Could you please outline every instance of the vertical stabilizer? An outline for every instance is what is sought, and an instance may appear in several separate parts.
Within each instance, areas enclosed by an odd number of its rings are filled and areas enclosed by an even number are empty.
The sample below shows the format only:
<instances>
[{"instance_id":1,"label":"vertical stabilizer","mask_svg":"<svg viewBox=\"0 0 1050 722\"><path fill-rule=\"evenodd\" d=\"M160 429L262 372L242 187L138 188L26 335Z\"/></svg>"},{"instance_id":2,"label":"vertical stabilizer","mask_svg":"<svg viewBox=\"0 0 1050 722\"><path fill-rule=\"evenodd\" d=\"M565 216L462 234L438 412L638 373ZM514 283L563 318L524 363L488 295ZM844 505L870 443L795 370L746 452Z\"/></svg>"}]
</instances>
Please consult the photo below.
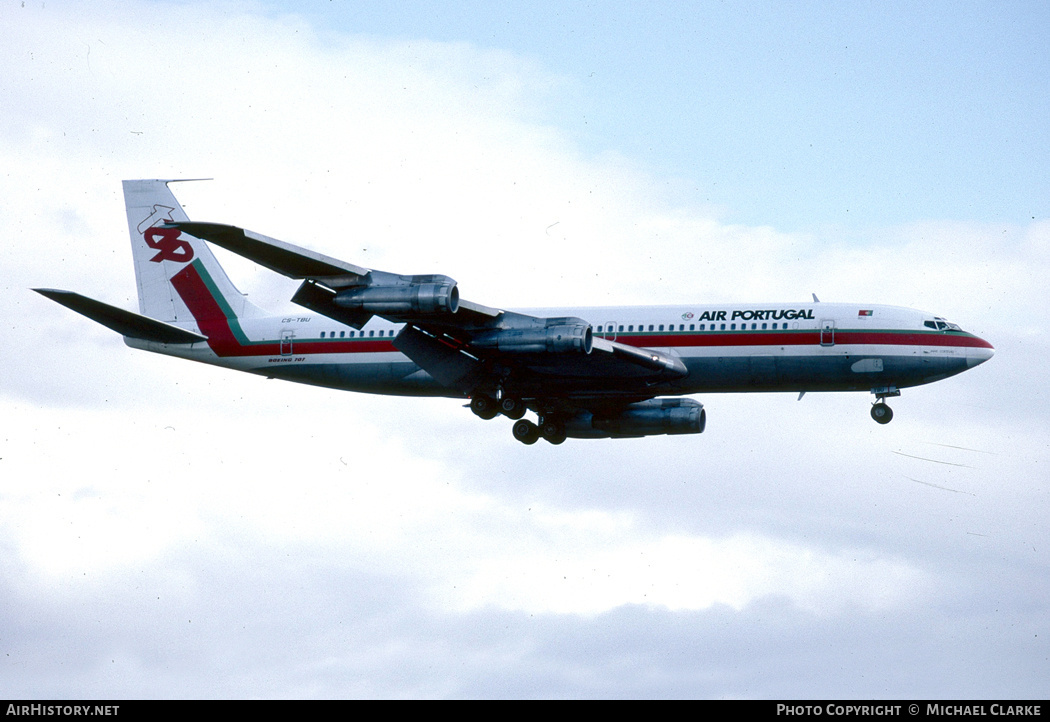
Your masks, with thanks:
<instances>
[{"instance_id":1,"label":"vertical stabilizer","mask_svg":"<svg viewBox=\"0 0 1050 722\"><path fill-rule=\"evenodd\" d=\"M205 242L174 229L162 227L166 222L190 220L170 190L166 180L124 180L123 186L137 282L140 310L142 314L161 321L192 324L196 321L172 284L172 278L192 264L210 282L207 287L227 313L235 317L255 317L265 315L262 310L248 302L245 296L236 289Z\"/></svg>"}]
</instances>

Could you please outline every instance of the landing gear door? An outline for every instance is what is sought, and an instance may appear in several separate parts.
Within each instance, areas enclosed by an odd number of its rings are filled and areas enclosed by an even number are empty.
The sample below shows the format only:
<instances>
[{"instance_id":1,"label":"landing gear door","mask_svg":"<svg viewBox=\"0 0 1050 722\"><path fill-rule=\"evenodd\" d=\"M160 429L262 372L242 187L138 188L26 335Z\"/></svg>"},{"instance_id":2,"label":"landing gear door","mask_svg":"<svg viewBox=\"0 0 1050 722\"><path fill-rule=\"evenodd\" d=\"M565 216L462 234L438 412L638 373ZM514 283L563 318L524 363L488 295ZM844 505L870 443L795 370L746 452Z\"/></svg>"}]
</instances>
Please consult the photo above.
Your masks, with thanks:
<instances>
[{"instance_id":1,"label":"landing gear door","mask_svg":"<svg viewBox=\"0 0 1050 722\"><path fill-rule=\"evenodd\" d=\"M820 337L820 346L833 346L835 343L835 321L832 319L821 320Z\"/></svg>"}]
</instances>

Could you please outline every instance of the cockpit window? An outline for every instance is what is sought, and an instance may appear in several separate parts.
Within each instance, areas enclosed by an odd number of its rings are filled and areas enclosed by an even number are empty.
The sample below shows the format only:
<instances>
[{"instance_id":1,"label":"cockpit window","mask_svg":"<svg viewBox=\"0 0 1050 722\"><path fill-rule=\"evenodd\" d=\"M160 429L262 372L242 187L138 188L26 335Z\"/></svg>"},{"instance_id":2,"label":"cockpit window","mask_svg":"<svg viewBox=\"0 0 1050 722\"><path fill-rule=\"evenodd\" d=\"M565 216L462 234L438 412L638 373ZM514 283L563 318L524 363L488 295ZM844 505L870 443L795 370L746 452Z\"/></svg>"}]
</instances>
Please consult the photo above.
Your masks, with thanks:
<instances>
[{"instance_id":1,"label":"cockpit window","mask_svg":"<svg viewBox=\"0 0 1050 722\"><path fill-rule=\"evenodd\" d=\"M924 326L935 330L946 331L961 331L961 328L956 324L948 322L938 317L936 320L928 320L924 321Z\"/></svg>"}]
</instances>

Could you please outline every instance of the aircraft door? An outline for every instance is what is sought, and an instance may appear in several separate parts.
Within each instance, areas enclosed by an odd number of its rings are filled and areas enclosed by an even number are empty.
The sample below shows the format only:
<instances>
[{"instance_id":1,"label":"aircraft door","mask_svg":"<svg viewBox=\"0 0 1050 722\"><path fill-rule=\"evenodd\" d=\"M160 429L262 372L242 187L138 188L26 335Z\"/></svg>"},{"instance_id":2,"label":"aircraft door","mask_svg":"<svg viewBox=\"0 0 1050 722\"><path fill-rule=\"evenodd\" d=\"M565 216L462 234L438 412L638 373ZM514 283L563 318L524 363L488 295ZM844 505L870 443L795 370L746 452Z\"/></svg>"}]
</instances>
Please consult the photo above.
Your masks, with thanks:
<instances>
[{"instance_id":1,"label":"aircraft door","mask_svg":"<svg viewBox=\"0 0 1050 722\"><path fill-rule=\"evenodd\" d=\"M280 354L283 356L287 356L293 354L293 347L294 331L281 331L280 350Z\"/></svg>"},{"instance_id":2,"label":"aircraft door","mask_svg":"<svg viewBox=\"0 0 1050 722\"><path fill-rule=\"evenodd\" d=\"M602 334L605 339L612 341L616 340L616 327L615 322L608 322L605 327L604 333Z\"/></svg>"},{"instance_id":3,"label":"aircraft door","mask_svg":"<svg viewBox=\"0 0 1050 722\"><path fill-rule=\"evenodd\" d=\"M836 343L834 337L835 331L835 321L832 319L821 320L820 339L820 346L832 346Z\"/></svg>"}]
</instances>

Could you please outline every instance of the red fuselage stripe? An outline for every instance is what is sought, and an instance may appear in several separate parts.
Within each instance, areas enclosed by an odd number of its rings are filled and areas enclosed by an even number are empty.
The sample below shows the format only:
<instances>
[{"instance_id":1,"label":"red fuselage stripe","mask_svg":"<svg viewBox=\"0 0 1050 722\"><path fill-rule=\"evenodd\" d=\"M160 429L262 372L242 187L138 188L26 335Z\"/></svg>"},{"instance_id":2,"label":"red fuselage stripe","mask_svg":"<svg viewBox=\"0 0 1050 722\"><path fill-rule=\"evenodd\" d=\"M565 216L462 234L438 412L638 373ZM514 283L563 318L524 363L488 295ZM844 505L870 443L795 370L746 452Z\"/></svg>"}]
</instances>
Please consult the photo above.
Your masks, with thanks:
<instances>
[{"instance_id":1,"label":"red fuselage stripe","mask_svg":"<svg viewBox=\"0 0 1050 722\"><path fill-rule=\"evenodd\" d=\"M219 357L258 356L276 356L282 354L281 341L269 341L245 343L238 339L226 314L194 265L188 265L171 278L171 283L192 314L202 333L208 337L208 345ZM802 332L699 332L658 335L616 336L618 342L637 347L729 347L752 346L819 346L821 341L821 331L816 329ZM988 342L969 334L842 330L835 330L834 345L892 345L973 348L993 348ZM392 339L356 339L292 341L294 354L298 355L396 352Z\"/></svg>"}]
</instances>

